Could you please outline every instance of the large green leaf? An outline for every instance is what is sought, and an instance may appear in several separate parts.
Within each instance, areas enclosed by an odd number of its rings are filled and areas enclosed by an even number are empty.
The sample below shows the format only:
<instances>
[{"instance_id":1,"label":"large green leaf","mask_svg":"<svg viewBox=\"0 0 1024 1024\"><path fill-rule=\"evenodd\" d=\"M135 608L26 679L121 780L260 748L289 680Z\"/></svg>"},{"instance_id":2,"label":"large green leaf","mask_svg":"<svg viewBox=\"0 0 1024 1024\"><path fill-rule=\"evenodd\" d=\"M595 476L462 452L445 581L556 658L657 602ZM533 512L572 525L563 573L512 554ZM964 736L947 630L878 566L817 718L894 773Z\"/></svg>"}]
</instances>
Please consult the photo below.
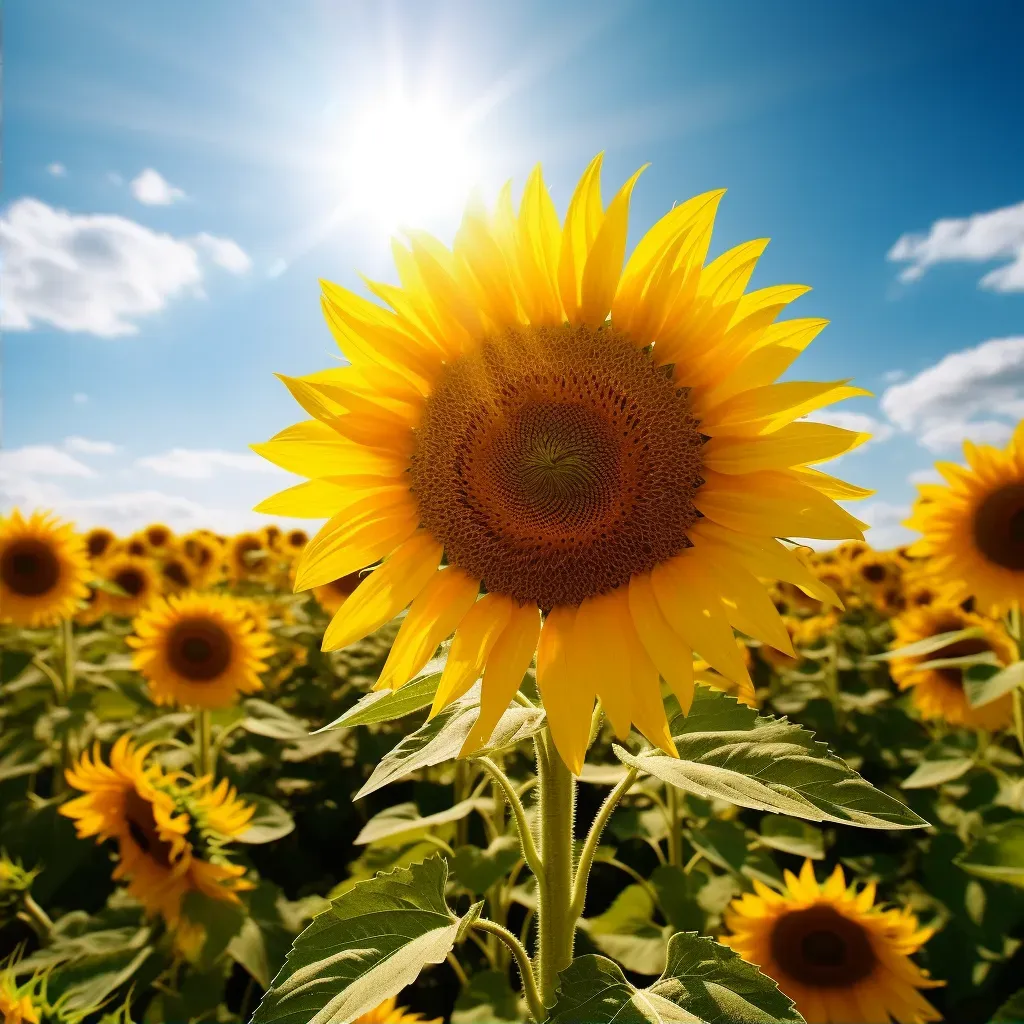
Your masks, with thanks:
<instances>
[{"instance_id":1,"label":"large green leaf","mask_svg":"<svg viewBox=\"0 0 1024 1024\"><path fill-rule=\"evenodd\" d=\"M743 806L816 821L832 821L864 827L898 829L922 827L928 824L899 800L873 787L806 730L785 720L761 715L722 692L699 686L689 715L675 717L669 725L680 756L676 759L658 751L634 755L617 745L613 748L621 761L698 797L721 799Z\"/></svg>"},{"instance_id":2,"label":"large green leaf","mask_svg":"<svg viewBox=\"0 0 1024 1024\"><path fill-rule=\"evenodd\" d=\"M1024 685L1024 661L1018 661L1004 668L988 671L973 669L964 673L964 686L968 700L972 707L982 707Z\"/></svg>"},{"instance_id":3,"label":"large green leaf","mask_svg":"<svg viewBox=\"0 0 1024 1024\"><path fill-rule=\"evenodd\" d=\"M580 922L598 948L619 962L629 971L655 976L664 970L668 935L663 927L654 922L655 901L649 889L632 883L617 895L609 908L599 915Z\"/></svg>"},{"instance_id":4,"label":"large green leaf","mask_svg":"<svg viewBox=\"0 0 1024 1024\"><path fill-rule=\"evenodd\" d=\"M956 863L965 871L975 876L1024 888L1024 818L1013 818L1001 824L989 827L982 837L956 859Z\"/></svg>"},{"instance_id":5,"label":"large green leaf","mask_svg":"<svg viewBox=\"0 0 1024 1024\"><path fill-rule=\"evenodd\" d=\"M457 757L479 713L480 684L476 683L464 697L454 702L414 732L408 735L382 759L355 798L364 797L420 769ZM532 736L543 727L544 715L542 709L512 705L499 720L486 750L501 749Z\"/></svg>"},{"instance_id":6,"label":"large green leaf","mask_svg":"<svg viewBox=\"0 0 1024 1024\"><path fill-rule=\"evenodd\" d=\"M490 810L494 801L486 798L476 798L463 801L432 815L421 816L415 803L398 804L387 808L369 820L354 841L354 845L366 845L387 842L398 844L414 840L434 831L440 826L460 820L475 810Z\"/></svg>"},{"instance_id":7,"label":"large green leaf","mask_svg":"<svg viewBox=\"0 0 1024 1024\"><path fill-rule=\"evenodd\" d=\"M496 882L507 875L522 856L518 839L512 836L505 835L496 837L485 850L468 844L457 848L451 862L451 866L457 881L471 892L482 895Z\"/></svg>"},{"instance_id":8,"label":"large green leaf","mask_svg":"<svg viewBox=\"0 0 1024 1024\"><path fill-rule=\"evenodd\" d=\"M462 919L451 913L443 896L448 873L445 861L438 856L355 885L350 891L335 900L297 938L284 966L261 1002L250 1024L346 1024L412 983L427 964L443 962L456 940Z\"/></svg>"},{"instance_id":9,"label":"large green leaf","mask_svg":"<svg viewBox=\"0 0 1024 1024\"><path fill-rule=\"evenodd\" d=\"M959 778L972 768L974 761L971 757L960 757L922 761L908 777L900 785L905 789L918 789L935 787Z\"/></svg>"},{"instance_id":10,"label":"large green leaf","mask_svg":"<svg viewBox=\"0 0 1024 1024\"><path fill-rule=\"evenodd\" d=\"M441 672L436 669L428 674L424 674L396 690L373 691L365 695L350 709L317 732L386 722L401 718L431 704L441 677Z\"/></svg>"},{"instance_id":11,"label":"large green leaf","mask_svg":"<svg viewBox=\"0 0 1024 1024\"><path fill-rule=\"evenodd\" d=\"M760 840L763 845L798 856L813 859L822 859L824 855L824 840L821 832L807 822L779 815L765 815L760 824Z\"/></svg>"},{"instance_id":12,"label":"large green leaf","mask_svg":"<svg viewBox=\"0 0 1024 1024\"><path fill-rule=\"evenodd\" d=\"M548 1024L648 1024L674 1024L703 1021L713 1024L777 1024L803 1021L790 1000L780 992L776 984L728 948L695 933L676 933L669 942L666 968L660 978L647 989L638 989L628 982L616 964L600 956L580 956L560 975L559 991Z\"/></svg>"}]
</instances>

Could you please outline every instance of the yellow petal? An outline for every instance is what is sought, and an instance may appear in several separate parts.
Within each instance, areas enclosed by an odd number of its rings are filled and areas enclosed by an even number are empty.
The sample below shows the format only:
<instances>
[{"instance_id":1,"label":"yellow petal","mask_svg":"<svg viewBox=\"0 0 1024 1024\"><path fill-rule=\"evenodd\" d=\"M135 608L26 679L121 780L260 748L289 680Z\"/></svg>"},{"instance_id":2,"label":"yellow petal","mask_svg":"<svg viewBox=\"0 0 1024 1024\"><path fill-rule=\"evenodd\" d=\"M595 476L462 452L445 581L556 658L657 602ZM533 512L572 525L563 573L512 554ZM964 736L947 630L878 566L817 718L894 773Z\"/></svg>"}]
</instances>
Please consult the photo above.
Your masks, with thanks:
<instances>
[{"instance_id":1,"label":"yellow petal","mask_svg":"<svg viewBox=\"0 0 1024 1024\"><path fill-rule=\"evenodd\" d=\"M455 634L429 716L431 719L451 702L465 694L482 674L488 656L511 617L516 604L509 598L495 594L486 594L467 612Z\"/></svg>"},{"instance_id":2,"label":"yellow petal","mask_svg":"<svg viewBox=\"0 0 1024 1024\"><path fill-rule=\"evenodd\" d=\"M524 190L517 226L518 260L524 291L524 304L531 323L552 325L562 323L563 317L558 288L558 266L561 244L561 229L554 206L543 180L539 164L530 174Z\"/></svg>"},{"instance_id":3,"label":"yellow petal","mask_svg":"<svg viewBox=\"0 0 1024 1024\"><path fill-rule=\"evenodd\" d=\"M617 591L587 599L578 607L572 636L569 662L571 683L585 690L595 690L618 738L622 741L628 737L631 721L629 688L630 668L629 650L622 628L628 623L628 607L616 595Z\"/></svg>"},{"instance_id":4,"label":"yellow petal","mask_svg":"<svg viewBox=\"0 0 1024 1024\"><path fill-rule=\"evenodd\" d=\"M576 613L574 608L559 605L547 615L542 628L537 650L537 680L547 717L548 726L559 755L574 774L579 775L582 771L590 730L596 690L574 685L568 662Z\"/></svg>"},{"instance_id":5,"label":"yellow petal","mask_svg":"<svg viewBox=\"0 0 1024 1024\"><path fill-rule=\"evenodd\" d=\"M375 495L355 503L330 519L312 539L302 553L296 567L295 590L300 591L326 584L374 563L410 537L418 527L419 515L407 491L403 490L385 505Z\"/></svg>"},{"instance_id":6,"label":"yellow petal","mask_svg":"<svg viewBox=\"0 0 1024 1024\"><path fill-rule=\"evenodd\" d=\"M847 381L829 382L812 382L790 381L760 387L738 394L702 415L701 430L710 435L747 435L767 433L819 408L852 397L870 396L870 392L860 388L846 386Z\"/></svg>"},{"instance_id":7,"label":"yellow petal","mask_svg":"<svg viewBox=\"0 0 1024 1024\"><path fill-rule=\"evenodd\" d=\"M693 659L692 651L670 625L656 600L650 574L632 576L629 584L628 600L632 621L641 642L661 675L667 682L685 714L689 711L694 693Z\"/></svg>"},{"instance_id":8,"label":"yellow petal","mask_svg":"<svg viewBox=\"0 0 1024 1024\"><path fill-rule=\"evenodd\" d=\"M583 273L587 258L604 217L600 188L600 175L603 157L603 153L599 153L590 163L577 185L569 205L563 228L558 270L559 291L565 313L570 322L576 322L579 314L581 288Z\"/></svg>"},{"instance_id":9,"label":"yellow petal","mask_svg":"<svg viewBox=\"0 0 1024 1024\"><path fill-rule=\"evenodd\" d=\"M364 637L392 619L415 598L435 574L441 559L442 547L425 530L416 533L364 579L347 599L329 624L323 639L323 651L341 649Z\"/></svg>"},{"instance_id":10,"label":"yellow petal","mask_svg":"<svg viewBox=\"0 0 1024 1024\"><path fill-rule=\"evenodd\" d=\"M266 442L250 446L252 450L277 466L295 474L312 478L338 475L359 474L388 476L400 474L407 465L401 457L379 450L371 450L350 441L319 420L310 420L288 427Z\"/></svg>"},{"instance_id":11,"label":"yellow petal","mask_svg":"<svg viewBox=\"0 0 1024 1024\"><path fill-rule=\"evenodd\" d=\"M841 480L810 467L800 467L792 470L802 482L807 483L828 497L839 500L857 500L871 496L877 492Z\"/></svg>"},{"instance_id":12,"label":"yellow petal","mask_svg":"<svg viewBox=\"0 0 1024 1024\"><path fill-rule=\"evenodd\" d=\"M714 436L707 442L702 451L703 465L717 472L732 475L767 470L785 469L835 458L852 450L869 440L872 435L821 423L799 422L791 423L772 433L754 437Z\"/></svg>"},{"instance_id":13,"label":"yellow petal","mask_svg":"<svg viewBox=\"0 0 1024 1024\"><path fill-rule=\"evenodd\" d=\"M261 502L254 510L264 514L297 518L330 518L345 506L365 497L386 492L388 487L401 486L397 477L359 476L350 478L310 480L278 492Z\"/></svg>"},{"instance_id":14,"label":"yellow petal","mask_svg":"<svg viewBox=\"0 0 1024 1024\"><path fill-rule=\"evenodd\" d=\"M454 568L449 567L437 572L414 600L394 642L374 689L399 688L416 675L427 663L441 642L449 636L476 601L479 591L479 581Z\"/></svg>"},{"instance_id":15,"label":"yellow petal","mask_svg":"<svg viewBox=\"0 0 1024 1024\"><path fill-rule=\"evenodd\" d=\"M630 680L631 714L636 727L647 740L672 756L679 756L671 736L662 698L658 670L646 651L631 623L627 621L622 631L629 650L630 660Z\"/></svg>"},{"instance_id":16,"label":"yellow petal","mask_svg":"<svg viewBox=\"0 0 1024 1024\"><path fill-rule=\"evenodd\" d=\"M611 309L622 272L628 231L629 205L632 191L640 175L648 165L643 166L622 187L610 203L588 255L581 282L580 321L597 327L604 323Z\"/></svg>"},{"instance_id":17,"label":"yellow petal","mask_svg":"<svg viewBox=\"0 0 1024 1024\"><path fill-rule=\"evenodd\" d=\"M464 756L486 744L499 720L506 710L522 682L536 651L540 630L540 611L535 605L529 604L513 608L510 619L488 655L482 683L480 713L458 756Z\"/></svg>"}]
</instances>

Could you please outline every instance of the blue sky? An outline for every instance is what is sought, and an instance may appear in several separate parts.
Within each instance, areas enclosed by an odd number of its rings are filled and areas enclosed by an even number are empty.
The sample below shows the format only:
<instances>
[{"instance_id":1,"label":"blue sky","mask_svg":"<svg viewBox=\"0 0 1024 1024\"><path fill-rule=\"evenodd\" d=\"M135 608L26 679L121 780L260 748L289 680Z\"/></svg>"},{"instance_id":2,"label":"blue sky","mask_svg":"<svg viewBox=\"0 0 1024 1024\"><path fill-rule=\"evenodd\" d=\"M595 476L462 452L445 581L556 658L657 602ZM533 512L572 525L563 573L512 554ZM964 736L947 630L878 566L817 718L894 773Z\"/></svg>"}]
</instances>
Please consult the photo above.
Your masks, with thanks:
<instances>
[{"instance_id":1,"label":"blue sky","mask_svg":"<svg viewBox=\"0 0 1024 1024\"><path fill-rule=\"evenodd\" d=\"M878 396L844 403L841 412L873 421L879 439L843 460L836 472L879 491L866 507L879 546L901 539L897 523L914 490L908 479L940 458L956 458L963 436L1001 442L1024 409L1024 76L1019 57L1024 10L1018 3L689 3L235 2L172 5L89 0L8 0L5 11L3 407L0 506L46 502L84 525L102 520L124 530L161 516L178 526L240 527L254 502L290 481L245 452L301 415L272 372L306 373L330 364L337 354L318 309L318 276L359 288L359 272L390 279L388 240L402 216L450 241L459 216L456 200L473 179L489 199L507 177L519 185L539 160L562 212L576 178L596 151L605 149L605 197L641 163L652 162L633 196L634 237L679 199L726 186L712 252L758 236L773 238L752 284L802 282L815 288L792 312L833 321L796 368L802 379L852 378ZM368 118L395 91L449 113L467 160L433 199L404 212L374 200L348 170ZM452 147L432 154L392 141L394 176L415 191L417 168L444 166Z\"/></svg>"}]
</instances>

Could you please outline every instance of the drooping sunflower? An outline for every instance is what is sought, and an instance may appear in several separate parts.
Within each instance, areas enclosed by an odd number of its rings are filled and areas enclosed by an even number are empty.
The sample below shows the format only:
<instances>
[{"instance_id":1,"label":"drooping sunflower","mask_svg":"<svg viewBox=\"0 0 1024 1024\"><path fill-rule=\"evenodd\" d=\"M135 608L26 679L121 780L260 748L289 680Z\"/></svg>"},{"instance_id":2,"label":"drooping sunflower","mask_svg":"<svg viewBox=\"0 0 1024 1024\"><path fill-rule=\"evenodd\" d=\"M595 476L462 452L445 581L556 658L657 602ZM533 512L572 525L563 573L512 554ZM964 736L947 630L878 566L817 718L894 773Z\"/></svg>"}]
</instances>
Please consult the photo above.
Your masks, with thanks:
<instances>
[{"instance_id":1,"label":"drooping sunflower","mask_svg":"<svg viewBox=\"0 0 1024 1024\"><path fill-rule=\"evenodd\" d=\"M1024 602L1024 421L1020 422L1005 450L964 441L966 467L946 462L935 463L947 484L919 484L919 496L905 525L921 532L923 536L908 548L911 556L928 558L930 570L953 586L956 598L976 597L979 609L987 614L998 614Z\"/></svg>"},{"instance_id":2,"label":"drooping sunflower","mask_svg":"<svg viewBox=\"0 0 1024 1024\"><path fill-rule=\"evenodd\" d=\"M435 1018L428 1021L420 1013L410 1012L407 1008L397 1006L397 997L393 996L385 1000L372 1010L359 1016L355 1019L354 1024L442 1024L442 1018Z\"/></svg>"},{"instance_id":3,"label":"drooping sunflower","mask_svg":"<svg viewBox=\"0 0 1024 1024\"><path fill-rule=\"evenodd\" d=\"M271 563L265 539L259 533L243 532L229 539L227 550L227 566L231 579L237 582L248 580L260 580L266 577L271 567Z\"/></svg>"},{"instance_id":4,"label":"drooping sunflower","mask_svg":"<svg viewBox=\"0 0 1024 1024\"><path fill-rule=\"evenodd\" d=\"M147 680L154 700L157 704L174 704L209 709L231 706L241 694L251 693L263 688L259 675L267 667L263 659L273 651L270 635L256 626L240 602L227 595L186 592L159 600L144 611L133 623L135 634L125 641L135 649L133 664Z\"/></svg>"},{"instance_id":5,"label":"drooping sunflower","mask_svg":"<svg viewBox=\"0 0 1024 1024\"><path fill-rule=\"evenodd\" d=\"M1013 715L1012 696L1007 694L988 704L975 708L969 704L964 686L964 668L958 665L919 670L918 666L925 662L991 653L998 664L1004 666L1016 661L1018 654L1016 645L998 621L962 609L959 605L944 600L906 613L893 621L894 631L893 650L932 636L972 628L977 629L980 635L959 640L926 655L891 659L890 672L899 689L911 690L911 700L924 718L941 720L950 724L990 729L1002 728L1010 723Z\"/></svg>"},{"instance_id":6,"label":"drooping sunflower","mask_svg":"<svg viewBox=\"0 0 1024 1024\"><path fill-rule=\"evenodd\" d=\"M124 552L113 555L99 566L101 576L124 591L125 597L104 591L102 598L104 608L114 614L123 617L133 617L161 594L161 580L156 566L149 558L136 556Z\"/></svg>"},{"instance_id":7,"label":"drooping sunflower","mask_svg":"<svg viewBox=\"0 0 1024 1024\"><path fill-rule=\"evenodd\" d=\"M226 860L221 847L246 829L255 809L243 803L225 782L211 788L209 780L189 780L180 775L167 775L156 763L145 764L152 746L135 747L127 735L122 735L112 748L109 765L103 761L98 744L92 753L84 752L66 776L69 784L83 794L60 807L60 813L74 820L80 838L95 837L98 843L112 838L118 842L119 861L112 878L128 880L128 890L152 914L161 914L173 929L182 921L182 898L195 889L215 899L238 903L238 892L253 887L243 877L245 869Z\"/></svg>"},{"instance_id":8,"label":"drooping sunflower","mask_svg":"<svg viewBox=\"0 0 1024 1024\"><path fill-rule=\"evenodd\" d=\"M720 940L776 982L809 1024L891 1024L921 1024L942 1019L919 990L943 985L911 962L910 956L924 946L934 929L920 927L916 917L908 908L890 909L875 905L875 884L868 884L859 892L847 885L842 868L837 866L824 885L816 881L811 860L806 860L798 877L786 870L784 890L779 894L755 879L755 891L735 899L725 913L725 922L731 933Z\"/></svg>"},{"instance_id":9,"label":"drooping sunflower","mask_svg":"<svg viewBox=\"0 0 1024 1024\"><path fill-rule=\"evenodd\" d=\"M111 552L117 541L116 535L110 530L104 527L95 527L86 532L84 540L89 557L94 560L100 559Z\"/></svg>"},{"instance_id":10,"label":"drooping sunflower","mask_svg":"<svg viewBox=\"0 0 1024 1024\"><path fill-rule=\"evenodd\" d=\"M412 603L378 685L399 687L422 667L442 639L456 631L435 711L483 676L481 714L464 750L485 742L536 653L538 681L554 741L568 766L581 771L594 701L598 697L620 738L633 724L659 748L674 751L659 694L659 672L689 705L693 650L729 679L750 684L731 627L788 651L790 641L758 578L790 580L827 603L837 599L776 537L860 538L862 525L832 500L867 494L809 467L848 451L868 436L800 418L834 401L865 393L843 381L774 383L823 327L825 320L774 321L806 288L788 285L743 293L767 241L743 244L704 265L721 190L676 205L639 243L623 268L633 176L605 208L600 196L600 156L587 167L561 226L538 168L530 176L517 214L506 187L493 214L471 205L450 249L420 231L393 249L402 287L368 283L384 307L324 281L323 313L350 366L283 380L311 418L254 447L272 462L311 479L262 503L258 510L275 516L332 517L308 545L297 566L296 589L313 589L383 559L338 610L323 639L328 651L354 643Z\"/></svg>"},{"instance_id":11,"label":"drooping sunflower","mask_svg":"<svg viewBox=\"0 0 1024 1024\"><path fill-rule=\"evenodd\" d=\"M313 593L318 603L325 612L331 616L335 615L344 603L359 585L363 577L363 573L358 570L341 578L314 588Z\"/></svg>"},{"instance_id":12,"label":"drooping sunflower","mask_svg":"<svg viewBox=\"0 0 1024 1024\"><path fill-rule=\"evenodd\" d=\"M6 518L0 518L0 622L32 627L51 625L74 614L80 601L89 595L87 583L92 575L84 542L70 524L62 522L48 512L35 511L26 519L16 508Z\"/></svg>"}]
</instances>

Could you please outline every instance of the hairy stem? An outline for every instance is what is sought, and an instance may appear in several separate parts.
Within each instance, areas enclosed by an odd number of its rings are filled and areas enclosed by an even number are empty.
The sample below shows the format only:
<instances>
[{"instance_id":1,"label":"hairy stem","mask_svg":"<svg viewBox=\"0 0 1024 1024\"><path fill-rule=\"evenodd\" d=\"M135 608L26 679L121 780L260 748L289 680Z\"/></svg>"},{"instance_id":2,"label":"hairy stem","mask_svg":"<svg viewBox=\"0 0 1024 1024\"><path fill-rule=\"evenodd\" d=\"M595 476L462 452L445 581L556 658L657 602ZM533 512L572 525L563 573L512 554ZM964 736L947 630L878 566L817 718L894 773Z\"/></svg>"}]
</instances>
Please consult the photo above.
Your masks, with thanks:
<instances>
[{"instance_id":1,"label":"hairy stem","mask_svg":"<svg viewBox=\"0 0 1024 1024\"><path fill-rule=\"evenodd\" d=\"M473 924L474 928L494 936L508 948L515 959L522 979L524 992L531 1015L535 1022L543 1021L547 1015L534 975L534 969L527 951L513 933L506 928L486 919L479 919Z\"/></svg>"},{"instance_id":2,"label":"hairy stem","mask_svg":"<svg viewBox=\"0 0 1024 1024\"><path fill-rule=\"evenodd\" d=\"M544 874L542 859L527 821L524 807L516 792L515 787L502 770L490 758L481 757L475 759L491 777L500 789L513 814L519 834L523 855L530 868L537 877L539 883Z\"/></svg>"}]
</instances>

